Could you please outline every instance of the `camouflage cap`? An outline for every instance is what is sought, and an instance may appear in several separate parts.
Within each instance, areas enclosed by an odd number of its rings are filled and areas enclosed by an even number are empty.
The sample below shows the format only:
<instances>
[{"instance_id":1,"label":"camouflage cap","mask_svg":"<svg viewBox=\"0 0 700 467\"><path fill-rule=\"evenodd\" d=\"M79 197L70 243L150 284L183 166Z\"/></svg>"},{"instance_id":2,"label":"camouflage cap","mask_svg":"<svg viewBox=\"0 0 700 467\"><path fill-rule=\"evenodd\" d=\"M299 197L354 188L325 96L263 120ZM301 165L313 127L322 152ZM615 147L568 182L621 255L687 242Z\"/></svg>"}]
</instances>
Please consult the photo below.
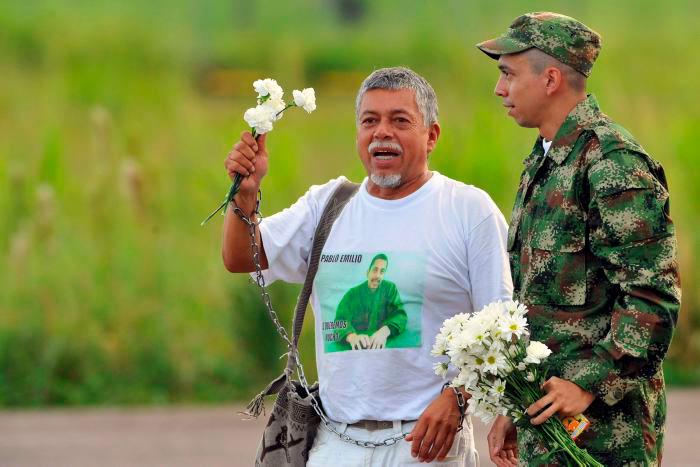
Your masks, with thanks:
<instances>
[{"instance_id":1,"label":"camouflage cap","mask_svg":"<svg viewBox=\"0 0 700 467\"><path fill-rule=\"evenodd\" d=\"M599 53L601 45L599 34L589 28L582 23L568 16L549 12L536 12L523 15L515 19L505 34L499 37L476 44L479 49L496 60L501 55L521 52L534 47L570 66L584 75L589 76L594 62Z\"/></svg>"}]
</instances>

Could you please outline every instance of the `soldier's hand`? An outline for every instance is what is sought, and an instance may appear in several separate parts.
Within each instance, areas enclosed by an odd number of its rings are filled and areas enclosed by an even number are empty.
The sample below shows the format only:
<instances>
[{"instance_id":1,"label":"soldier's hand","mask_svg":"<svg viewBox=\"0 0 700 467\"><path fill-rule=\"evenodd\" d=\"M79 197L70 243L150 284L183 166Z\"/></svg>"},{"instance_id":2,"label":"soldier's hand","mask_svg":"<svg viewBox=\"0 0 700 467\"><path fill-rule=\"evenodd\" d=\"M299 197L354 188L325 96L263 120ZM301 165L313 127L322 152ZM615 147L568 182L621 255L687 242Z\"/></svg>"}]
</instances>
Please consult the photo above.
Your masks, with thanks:
<instances>
[{"instance_id":1,"label":"soldier's hand","mask_svg":"<svg viewBox=\"0 0 700 467\"><path fill-rule=\"evenodd\" d=\"M359 334L351 333L347 335L346 340L350 345L352 350L357 350L369 348L370 340L369 336L363 334Z\"/></svg>"},{"instance_id":2,"label":"soldier's hand","mask_svg":"<svg viewBox=\"0 0 700 467\"><path fill-rule=\"evenodd\" d=\"M268 155L265 144L266 134L260 135L256 140L249 131L244 131L241 135L240 140L234 144L225 161L225 166L229 177L233 180L237 172L244 177L240 187L239 194L247 199L256 197L261 183L262 178L266 175L268 168Z\"/></svg>"},{"instance_id":3,"label":"soldier's hand","mask_svg":"<svg viewBox=\"0 0 700 467\"><path fill-rule=\"evenodd\" d=\"M388 326L383 326L375 332L369 339L369 344L368 348L375 349L380 349L385 347L387 339L390 334L390 330Z\"/></svg>"},{"instance_id":4,"label":"soldier's hand","mask_svg":"<svg viewBox=\"0 0 700 467\"><path fill-rule=\"evenodd\" d=\"M595 396L574 383L557 377L551 377L541 387L547 394L543 397L531 405L526 411L528 415L533 416L538 413L540 414L530 420L533 425L538 425L543 423L550 417L556 413L559 417L574 416L582 413L588 408L595 398Z\"/></svg>"},{"instance_id":5,"label":"soldier's hand","mask_svg":"<svg viewBox=\"0 0 700 467\"><path fill-rule=\"evenodd\" d=\"M408 442L412 442L411 453L413 457L418 457L420 462L431 462L436 458L440 461L444 459L451 448L455 438L460 419L460 414L455 393L451 388L447 388L424 410L410 434L404 439Z\"/></svg>"},{"instance_id":6,"label":"soldier's hand","mask_svg":"<svg viewBox=\"0 0 700 467\"><path fill-rule=\"evenodd\" d=\"M494 421L487 437L489 449L490 460L499 467L517 467L518 463L517 436L516 427L510 418L505 416L499 415Z\"/></svg>"}]
</instances>

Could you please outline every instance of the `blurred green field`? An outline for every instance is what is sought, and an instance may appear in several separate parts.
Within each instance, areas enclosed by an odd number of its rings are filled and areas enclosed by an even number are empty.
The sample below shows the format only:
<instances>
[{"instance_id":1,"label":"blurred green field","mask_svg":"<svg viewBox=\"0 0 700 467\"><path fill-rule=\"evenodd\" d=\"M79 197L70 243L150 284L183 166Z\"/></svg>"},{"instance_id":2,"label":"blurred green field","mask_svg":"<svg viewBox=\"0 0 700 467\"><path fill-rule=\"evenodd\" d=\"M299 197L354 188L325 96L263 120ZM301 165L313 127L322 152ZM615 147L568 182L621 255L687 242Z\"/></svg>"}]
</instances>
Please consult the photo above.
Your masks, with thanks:
<instances>
[{"instance_id":1,"label":"blurred green field","mask_svg":"<svg viewBox=\"0 0 700 467\"><path fill-rule=\"evenodd\" d=\"M442 135L431 162L433 169L487 190L508 217L524 155L528 153L537 132L519 128L505 114L493 91L498 69L472 45L503 31L514 17L526 11L551 10L573 15L603 34L603 49L588 85L608 114L625 125L666 169L671 189L672 212L678 231L684 294L682 312L666 368L671 385L700 383L700 297L696 286L695 255L700 252L700 184L694 178L700 129L699 56L689 45L698 41L700 3L688 1L535 1L464 2L315 0L267 1L215 0L196 2L74 1L0 2L0 363L0 406L37 406L51 404L124 404L247 399L282 368L282 350L255 289L246 277L227 274L220 261L220 217L201 228L198 223L221 200L229 183L222 165L227 152L245 126L241 113L254 102L253 79L273 76L287 89L315 86L319 110L309 116L291 111L268 138L272 165L264 186L263 213L272 214L302 195L308 186L344 174L357 182L364 176L354 150L354 94L364 76L377 67L404 64L427 76L439 94ZM276 283L272 288L273 302L287 321L299 288ZM312 327L306 326L304 352L312 375Z\"/></svg>"}]
</instances>

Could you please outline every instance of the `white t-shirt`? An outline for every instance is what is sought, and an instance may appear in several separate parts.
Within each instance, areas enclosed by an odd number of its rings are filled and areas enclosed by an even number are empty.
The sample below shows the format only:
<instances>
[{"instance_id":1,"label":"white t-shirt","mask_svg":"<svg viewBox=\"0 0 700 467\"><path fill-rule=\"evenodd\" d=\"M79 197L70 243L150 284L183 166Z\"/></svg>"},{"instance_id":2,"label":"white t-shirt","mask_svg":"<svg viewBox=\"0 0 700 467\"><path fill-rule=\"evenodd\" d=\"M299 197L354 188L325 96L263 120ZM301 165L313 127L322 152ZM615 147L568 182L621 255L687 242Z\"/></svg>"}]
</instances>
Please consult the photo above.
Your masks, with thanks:
<instances>
[{"instance_id":1,"label":"white t-shirt","mask_svg":"<svg viewBox=\"0 0 700 467\"><path fill-rule=\"evenodd\" d=\"M353 423L362 419L385 420L415 420L439 393L443 380L434 374L433 367L438 360L429 354L435 338L444 320L457 313L476 311L492 301L512 299L512 285L506 251L507 223L498 208L484 191L433 172L432 177L416 192L397 200L380 199L369 194L364 180L356 196L350 200L336 220L324 247L311 298L315 319L316 354L322 404L328 416L335 421ZM282 280L298 284L304 281L314 232L327 200L344 176L320 186L314 186L292 206L262 221L260 228L269 268L265 273L267 281ZM352 350L344 339L348 329L369 335L385 324L392 331L385 348ZM377 254L384 255L376 264L386 267L377 286L377 275L370 277L369 268Z\"/></svg>"}]
</instances>

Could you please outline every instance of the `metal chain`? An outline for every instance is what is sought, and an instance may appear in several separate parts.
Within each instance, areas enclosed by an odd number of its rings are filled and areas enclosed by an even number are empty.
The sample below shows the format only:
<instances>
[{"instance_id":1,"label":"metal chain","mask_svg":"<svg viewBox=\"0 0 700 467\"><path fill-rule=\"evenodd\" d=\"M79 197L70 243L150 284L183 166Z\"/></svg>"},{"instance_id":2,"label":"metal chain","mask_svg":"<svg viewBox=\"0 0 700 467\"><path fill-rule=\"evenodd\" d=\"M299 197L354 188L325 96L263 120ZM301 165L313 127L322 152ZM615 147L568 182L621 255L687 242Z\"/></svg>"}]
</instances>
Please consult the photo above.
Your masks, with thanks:
<instances>
[{"instance_id":1,"label":"metal chain","mask_svg":"<svg viewBox=\"0 0 700 467\"><path fill-rule=\"evenodd\" d=\"M262 195L259 190L255 209L252 214L257 219L252 221L232 199L234 213L247 225L251 243L251 252L256 274L255 281L260 290L262 298L268 313L279 334L287 345L289 358L293 359L300 383L310 398L311 405L327 429L344 441L361 447L372 448L392 445L404 439L409 433L404 433L390 437L380 442L358 440L338 431L325 414L316 398L310 391L298 351L289 337L286 329L281 323L272 305L271 298L267 290L260 261L261 253L256 238L256 230L263 219L259 209ZM287 374L288 378L292 376Z\"/></svg>"}]
</instances>

